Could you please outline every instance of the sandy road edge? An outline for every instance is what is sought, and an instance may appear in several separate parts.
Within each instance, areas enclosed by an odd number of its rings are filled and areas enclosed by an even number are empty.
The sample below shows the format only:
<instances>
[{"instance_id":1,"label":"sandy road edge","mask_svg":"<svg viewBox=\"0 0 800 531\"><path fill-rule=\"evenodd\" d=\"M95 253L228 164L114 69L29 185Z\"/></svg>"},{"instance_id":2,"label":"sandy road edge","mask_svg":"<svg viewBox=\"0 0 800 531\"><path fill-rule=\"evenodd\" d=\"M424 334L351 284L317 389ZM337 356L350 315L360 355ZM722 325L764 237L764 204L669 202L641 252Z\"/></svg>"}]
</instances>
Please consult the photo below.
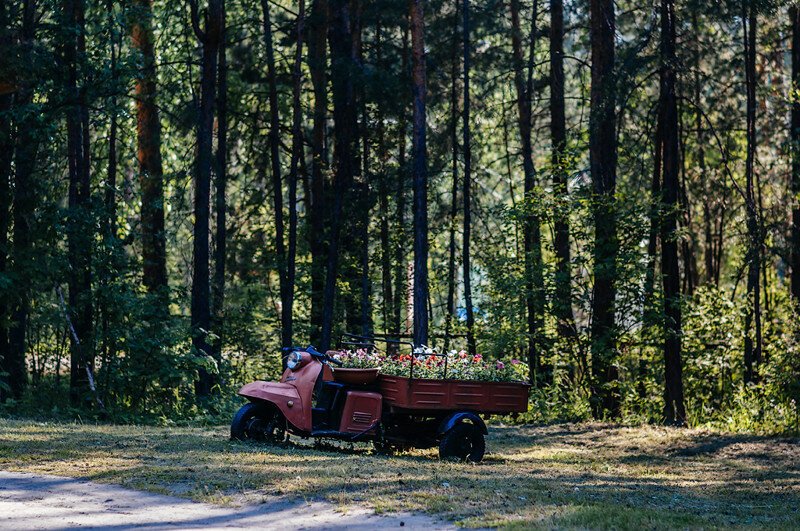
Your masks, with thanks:
<instances>
[{"instance_id":1,"label":"sandy road edge","mask_svg":"<svg viewBox=\"0 0 800 531\"><path fill-rule=\"evenodd\" d=\"M104 530L139 529L155 530L168 529L348 529L366 530L377 529L416 529L435 530L456 529L453 525L422 514L397 513L378 515L364 507L348 507L346 512L337 511L337 507L325 501L295 502L280 498L263 504L238 507L221 507L180 498L138 491L119 486L66 477L5 471L0 470L0 530L25 529L50 530L72 528Z\"/></svg>"}]
</instances>

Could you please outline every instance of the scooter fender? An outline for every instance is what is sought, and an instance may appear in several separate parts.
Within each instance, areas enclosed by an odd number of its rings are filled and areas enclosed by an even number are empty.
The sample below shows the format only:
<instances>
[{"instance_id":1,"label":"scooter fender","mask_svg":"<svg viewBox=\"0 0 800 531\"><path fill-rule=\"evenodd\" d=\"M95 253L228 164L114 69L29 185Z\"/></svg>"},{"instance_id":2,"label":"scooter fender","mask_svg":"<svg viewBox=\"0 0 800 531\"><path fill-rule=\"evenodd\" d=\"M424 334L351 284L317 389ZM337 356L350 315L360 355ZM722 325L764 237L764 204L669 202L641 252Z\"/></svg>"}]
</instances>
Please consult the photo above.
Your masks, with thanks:
<instances>
[{"instance_id":1,"label":"scooter fender","mask_svg":"<svg viewBox=\"0 0 800 531\"><path fill-rule=\"evenodd\" d=\"M471 423L480 429L483 434L488 434L488 430L485 423L480 416L472 412L456 412L443 419L438 428L437 435L442 435L458 424L466 422Z\"/></svg>"},{"instance_id":2,"label":"scooter fender","mask_svg":"<svg viewBox=\"0 0 800 531\"><path fill-rule=\"evenodd\" d=\"M245 385L238 391L239 395L247 398L252 401L261 401L270 403L276 406L295 429L304 432L311 432L311 422L310 415L304 413L302 400L296 388L289 384L274 382L257 381Z\"/></svg>"}]
</instances>

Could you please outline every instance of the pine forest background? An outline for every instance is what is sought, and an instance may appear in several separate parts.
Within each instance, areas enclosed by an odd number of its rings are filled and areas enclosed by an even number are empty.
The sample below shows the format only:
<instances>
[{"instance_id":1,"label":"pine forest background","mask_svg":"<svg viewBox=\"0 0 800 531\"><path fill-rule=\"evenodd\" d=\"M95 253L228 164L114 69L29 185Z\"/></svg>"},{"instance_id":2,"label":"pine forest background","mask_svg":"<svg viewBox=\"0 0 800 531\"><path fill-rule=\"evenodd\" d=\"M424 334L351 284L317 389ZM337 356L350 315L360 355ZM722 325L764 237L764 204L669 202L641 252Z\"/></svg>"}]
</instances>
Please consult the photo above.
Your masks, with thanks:
<instances>
[{"instance_id":1,"label":"pine forest background","mask_svg":"<svg viewBox=\"0 0 800 531\"><path fill-rule=\"evenodd\" d=\"M3 0L0 7L0 409L8 414L108 416L116 420L174 421L228 416L239 384L279 376L282 345L335 346L342 332L404 335L444 351L464 349L491 359L524 359L533 385L530 411L521 421L599 419L716 426L751 432L797 433L800 428L800 197L800 10L781 0L617 2L609 0L289 0Z\"/></svg>"}]
</instances>

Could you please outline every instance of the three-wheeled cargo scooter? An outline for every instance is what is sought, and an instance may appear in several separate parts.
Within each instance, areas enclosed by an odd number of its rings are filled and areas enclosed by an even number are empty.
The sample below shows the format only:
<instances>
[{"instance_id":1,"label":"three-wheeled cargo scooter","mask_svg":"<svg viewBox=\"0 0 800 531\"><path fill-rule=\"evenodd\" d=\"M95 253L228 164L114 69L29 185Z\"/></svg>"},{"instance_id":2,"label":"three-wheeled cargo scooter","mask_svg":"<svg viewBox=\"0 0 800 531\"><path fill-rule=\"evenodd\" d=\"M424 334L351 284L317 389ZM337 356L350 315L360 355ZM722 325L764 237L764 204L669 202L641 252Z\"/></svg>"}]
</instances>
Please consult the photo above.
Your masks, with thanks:
<instances>
[{"instance_id":1,"label":"three-wheeled cargo scooter","mask_svg":"<svg viewBox=\"0 0 800 531\"><path fill-rule=\"evenodd\" d=\"M250 400L234 416L231 426L232 439L281 442L290 434L306 438L310 437L352 441L372 441L378 451L386 452L413 447L426 448L438 446L441 459L481 461L485 452L485 435L489 432L481 415L506 414L525 412L528 406L529 384L515 382L490 382L449 379L414 379L412 363L408 377L380 375L378 369L351 369L331 366L342 364L332 356L335 352L322 353L310 346L304 349L296 347L290 350L286 369L279 382L256 381L241 388L238 394Z\"/></svg>"}]
</instances>

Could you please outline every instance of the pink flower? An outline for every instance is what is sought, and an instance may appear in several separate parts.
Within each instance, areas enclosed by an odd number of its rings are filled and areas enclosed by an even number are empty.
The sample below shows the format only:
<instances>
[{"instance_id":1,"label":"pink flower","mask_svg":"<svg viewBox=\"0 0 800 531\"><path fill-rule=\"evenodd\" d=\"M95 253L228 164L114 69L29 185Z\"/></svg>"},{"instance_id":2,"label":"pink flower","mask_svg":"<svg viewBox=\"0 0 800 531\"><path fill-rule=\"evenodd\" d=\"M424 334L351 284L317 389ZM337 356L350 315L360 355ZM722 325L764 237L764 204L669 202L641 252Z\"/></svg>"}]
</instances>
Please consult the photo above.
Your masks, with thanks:
<instances>
[{"instance_id":1,"label":"pink flower","mask_svg":"<svg viewBox=\"0 0 800 531\"><path fill-rule=\"evenodd\" d=\"M482 355L478 354L476 354L473 358L473 362L476 363L480 363L482 360Z\"/></svg>"},{"instance_id":2,"label":"pink flower","mask_svg":"<svg viewBox=\"0 0 800 531\"><path fill-rule=\"evenodd\" d=\"M498 370L502 370L505 369L505 366L503 362L502 361L498 361L496 365L496 367Z\"/></svg>"},{"instance_id":3,"label":"pink flower","mask_svg":"<svg viewBox=\"0 0 800 531\"><path fill-rule=\"evenodd\" d=\"M461 359L462 357L462 359L467 357L467 352L463 350L458 353L458 355Z\"/></svg>"},{"instance_id":4,"label":"pink flower","mask_svg":"<svg viewBox=\"0 0 800 531\"><path fill-rule=\"evenodd\" d=\"M510 363L513 365L519 365L521 362L517 359L512 359Z\"/></svg>"}]
</instances>

